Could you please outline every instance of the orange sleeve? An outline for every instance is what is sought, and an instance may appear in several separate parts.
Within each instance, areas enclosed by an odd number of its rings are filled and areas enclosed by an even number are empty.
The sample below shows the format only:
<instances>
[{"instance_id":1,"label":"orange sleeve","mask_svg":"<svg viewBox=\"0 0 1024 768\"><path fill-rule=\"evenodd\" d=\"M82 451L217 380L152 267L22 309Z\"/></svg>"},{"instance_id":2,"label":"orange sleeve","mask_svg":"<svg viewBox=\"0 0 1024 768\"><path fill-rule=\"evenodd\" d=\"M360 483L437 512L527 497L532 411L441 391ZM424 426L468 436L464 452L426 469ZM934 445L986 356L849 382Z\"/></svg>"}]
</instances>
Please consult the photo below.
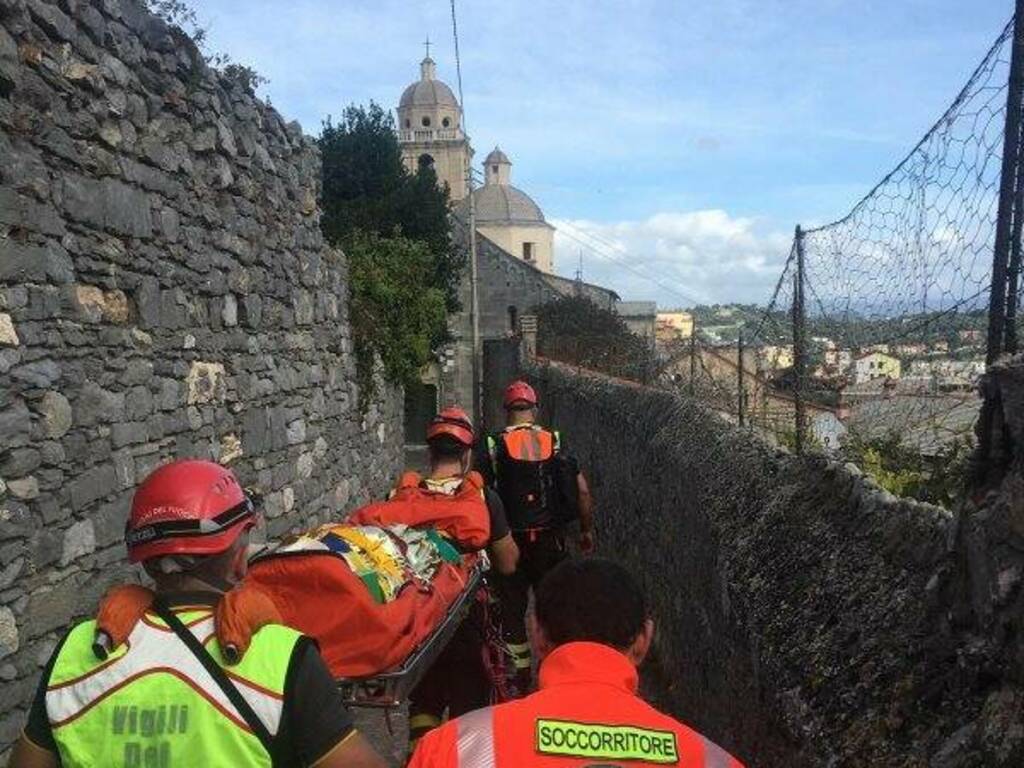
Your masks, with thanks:
<instances>
[{"instance_id":1,"label":"orange sleeve","mask_svg":"<svg viewBox=\"0 0 1024 768\"><path fill-rule=\"evenodd\" d=\"M454 721L429 731L420 739L407 768L458 768L457 739L457 733Z\"/></svg>"}]
</instances>

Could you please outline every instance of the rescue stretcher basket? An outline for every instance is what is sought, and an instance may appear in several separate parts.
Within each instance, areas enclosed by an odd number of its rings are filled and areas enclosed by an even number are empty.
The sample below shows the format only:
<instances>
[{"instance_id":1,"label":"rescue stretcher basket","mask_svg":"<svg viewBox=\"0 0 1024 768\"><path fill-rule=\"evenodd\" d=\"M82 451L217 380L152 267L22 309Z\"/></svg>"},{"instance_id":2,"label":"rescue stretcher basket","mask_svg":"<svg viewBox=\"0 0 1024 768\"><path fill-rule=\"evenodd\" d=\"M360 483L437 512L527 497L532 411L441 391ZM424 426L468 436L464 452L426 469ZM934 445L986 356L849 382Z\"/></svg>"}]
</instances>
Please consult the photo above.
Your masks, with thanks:
<instances>
[{"instance_id":1,"label":"rescue stretcher basket","mask_svg":"<svg viewBox=\"0 0 1024 768\"><path fill-rule=\"evenodd\" d=\"M448 609L446 615L430 635L426 637L400 665L385 672L362 678L338 678L337 684L347 705L355 707L391 709L400 706L447 646L466 617L483 581L485 565L481 560L470 571L464 588Z\"/></svg>"}]
</instances>

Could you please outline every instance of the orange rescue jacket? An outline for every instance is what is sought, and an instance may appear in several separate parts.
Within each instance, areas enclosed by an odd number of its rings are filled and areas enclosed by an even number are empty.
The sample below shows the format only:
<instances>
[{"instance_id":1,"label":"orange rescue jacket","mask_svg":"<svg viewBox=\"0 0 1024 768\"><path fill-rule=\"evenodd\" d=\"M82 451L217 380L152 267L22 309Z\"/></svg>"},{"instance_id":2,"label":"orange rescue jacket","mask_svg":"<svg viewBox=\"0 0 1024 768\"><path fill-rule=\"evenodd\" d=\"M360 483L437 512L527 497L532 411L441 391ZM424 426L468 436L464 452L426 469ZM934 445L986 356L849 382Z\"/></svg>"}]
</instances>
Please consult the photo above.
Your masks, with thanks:
<instances>
[{"instance_id":1,"label":"orange rescue jacket","mask_svg":"<svg viewBox=\"0 0 1024 768\"><path fill-rule=\"evenodd\" d=\"M490 517L483 491L484 481L478 472L472 471L467 474L454 494L448 494L422 487L422 478L418 473L410 471L403 474L393 494L387 501L370 504L354 511L348 521L357 525L387 525L399 523L414 527L431 526L445 533L465 549L474 550L484 549L490 542Z\"/></svg>"},{"instance_id":2,"label":"orange rescue jacket","mask_svg":"<svg viewBox=\"0 0 1024 768\"><path fill-rule=\"evenodd\" d=\"M408 768L560 768L602 765L627 765L631 768L670 766L685 768L744 768L742 763L702 735L651 707L636 695L638 680L636 669L624 655L607 646L588 642L573 642L556 648L541 664L538 691L526 698L471 712L423 736Z\"/></svg>"}]
</instances>

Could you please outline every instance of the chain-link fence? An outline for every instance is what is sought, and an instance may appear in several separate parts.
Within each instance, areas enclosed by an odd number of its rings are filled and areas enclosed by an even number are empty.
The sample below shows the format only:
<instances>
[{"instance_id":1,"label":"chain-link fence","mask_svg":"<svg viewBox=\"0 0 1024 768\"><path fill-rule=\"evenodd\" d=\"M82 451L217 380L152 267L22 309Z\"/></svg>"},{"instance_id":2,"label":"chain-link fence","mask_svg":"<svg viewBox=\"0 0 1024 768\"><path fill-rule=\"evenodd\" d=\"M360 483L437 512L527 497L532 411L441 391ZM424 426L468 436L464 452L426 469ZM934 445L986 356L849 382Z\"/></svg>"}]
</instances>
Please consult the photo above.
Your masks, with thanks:
<instances>
[{"instance_id":1,"label":"chain-link fence","mask_svg":"<svg viewBox=\"0 0 1024 768\"><path fill-rule=\"evenodd\" d=\"M1011 20L949 108L909 154L841 219L826 225L797 230L790 253L768 306L755 327L745 329L745 345L751 349L748 375L770 391L762 399L789 401L790 422L754 408L740 418L791 443L798 450L846 450L866 462L884 463L884 451L915 458L913 471L923 475L962 457L984 406L977 384L985 369L1002 351L1016 351L1016 314L1023 186L1019 181L1021 79L1020 34Z\"/></svg>"}]
</instances>

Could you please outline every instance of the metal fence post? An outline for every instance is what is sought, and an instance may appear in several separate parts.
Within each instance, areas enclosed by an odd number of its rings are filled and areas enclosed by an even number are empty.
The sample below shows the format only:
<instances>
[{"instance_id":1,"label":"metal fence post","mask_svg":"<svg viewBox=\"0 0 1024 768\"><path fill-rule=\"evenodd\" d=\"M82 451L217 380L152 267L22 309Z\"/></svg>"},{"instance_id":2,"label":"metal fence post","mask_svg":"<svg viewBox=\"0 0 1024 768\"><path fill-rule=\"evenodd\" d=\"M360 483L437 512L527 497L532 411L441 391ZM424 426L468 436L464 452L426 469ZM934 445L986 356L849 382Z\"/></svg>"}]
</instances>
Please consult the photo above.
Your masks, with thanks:
<instances>
[{"instance_id":1,"label":"metal fence post","mask_svg":"<svg viewBox=\"0 0 1024 768\"><path fill-rule=\"evenodd\" d=\"M1022 178L1022 163L1024 163L1024 149L1022 145L1024 125L1019 124L1016 145L1015 183L1012 228L1009 251L1006 294L1006 307L1004 321L1004 330L1003 351L1014 355L1018 350L1018 343L1016 323L1017 319L1019 282L1021 267L1022 225L1024 225L1024 178Z\"/></svg>"},{"instance_id":2,"label":"metal fence post","mask_svg":"<svg viewBox=\"0 0 1024 768\"><path fill-rule=\"evenodd\" d=\"M744 339L742 330L738 334L737 349L737 359L738 363L737 374L738 389L737 398L738 420L741 427L745 425L745 381L744 362L743 358L744 354Z\"/></svg>"},{"instance_id":3,"label":"metal fence post","mask_svg":"<svg viewBox=\"0 0 1024 768\"><path fill-rule=\"evenodd\" d=\"M689 394L692 399L695 396L696 388L695 384L697 360L696 361L697 349L697 340L696 325L695 323L691 332L690 345L690 366L689 389Z\"/></svg>"},{"instance_id":4,"label":"metal fence post","mask_svg":"<svg viewBox=\"0 0 1024 768\"><path fill-rule=\"evenodd\" d=\"M796 273L794 277L793 316L794 373L795 447L797 454L804 453L806 423L804 398L806 353L805 330L805 312L804 297L805 275L804 232L798 224L795 229L796 249Z\"/></svg>"},{"instance_id":5,"label":"metal fence post","mask_svg":"<svg viewBox=\"0 0 1024 768\"><path fill-rule=\"evenodd\" d=\"M1007 96L1000 187L992 265L986 359L987 366L991 366L1004 351L1015 351L1017 344L1015 329L1008 329L1008 322L1016 322L1016 295L1020 261L1020 245L1019 222L1014 222L1015 209L1019 210L1021 180L1018 173L1021 156L1021 110L1024 84L1024 0L1016 0L1013 38ZM975 456L972 483L981 484L992 459L995 413L998 406L990 389L986 387L977 430L979 444ZM1008 282L1014 296L1009 296Z\"/></svg>"},{"instance_id":6,"label":"metal fence post","mask_svg":"<svg viewBox=\"0 0 1024 768\"><path fill-rule=\"evenodd\" d=\"M1024 56L1024 0L1017 0L1008 88L999 197L992 270L986 362L991 365L1005 349L1007 297L1007 277L1014 205L1016 194L1018 158L1020 145L1021 112Z\"/></svg>"}]
</instances>

